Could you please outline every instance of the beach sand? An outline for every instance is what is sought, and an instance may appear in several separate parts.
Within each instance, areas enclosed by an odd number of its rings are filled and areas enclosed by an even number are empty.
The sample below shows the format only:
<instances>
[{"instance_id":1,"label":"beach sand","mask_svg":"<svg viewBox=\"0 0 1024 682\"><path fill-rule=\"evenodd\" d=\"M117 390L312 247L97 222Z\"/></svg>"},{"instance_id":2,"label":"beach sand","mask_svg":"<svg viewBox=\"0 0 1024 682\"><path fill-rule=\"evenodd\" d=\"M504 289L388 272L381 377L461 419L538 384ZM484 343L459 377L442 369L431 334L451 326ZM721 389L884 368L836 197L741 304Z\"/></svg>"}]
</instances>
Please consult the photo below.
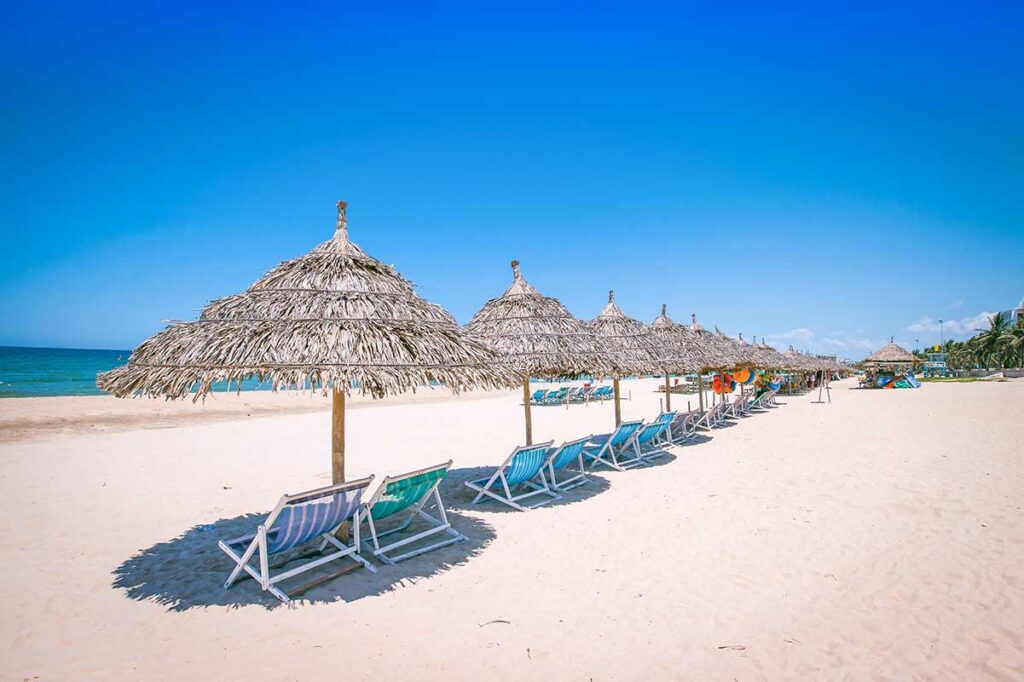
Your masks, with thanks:
<instances>
[{"instance_id":1,"label":"beach sand","mask_svg":"<svg viewBox=\"0 0 1024 682\"><path fill-rule=\"evenodd\" d=\"M395 473L454 459L453 473L443 489L454 523L470 540L372 573L359 570L307 592L294 610L285 608L250 581L222 590L230 566L215 540L249 530L285 491L296 492L329 482L329 417L320 398L248 394L199 406L96 398L0 400L0 508L5 530L0 549L0 655L3 680L214 679L529 679L608 680L670 679L1006 679L1024 679L1024 382L927 385L920 390L863 391L851 379L834 385L831 404L814 404L817 394L781 397L778 409L749 417L644 469L600 474L564 499L525 514L488 504L472 508L463 481L488 472L522 439L522 409L516 392L445 400L441 394L356 408L348 418L348 476ZM612 404L534 409L536 440L562 440L611 429ZM662 398L651 379L624 382L623 418L654 418ZM696 397L676 395L677 409Z\"/></svg>"}]
</instances>

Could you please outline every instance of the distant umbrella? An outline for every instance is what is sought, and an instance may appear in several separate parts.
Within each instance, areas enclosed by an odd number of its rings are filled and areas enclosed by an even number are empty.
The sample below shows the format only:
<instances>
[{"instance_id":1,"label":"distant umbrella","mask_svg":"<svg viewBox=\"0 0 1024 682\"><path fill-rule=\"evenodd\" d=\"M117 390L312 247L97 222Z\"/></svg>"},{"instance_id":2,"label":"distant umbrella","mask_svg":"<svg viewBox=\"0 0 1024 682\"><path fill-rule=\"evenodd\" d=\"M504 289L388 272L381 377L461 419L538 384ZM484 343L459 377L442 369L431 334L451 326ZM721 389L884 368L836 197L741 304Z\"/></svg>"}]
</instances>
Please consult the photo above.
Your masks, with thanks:
<instances>
[{"instance_id":1,"label":"distant umbrella","mask_svg":"<svg viewBox=\"0 0 1024 682\"><path fill-rule=\"evenodd\" d=\"M671 410L669 373L686 374L692 372L699 372L706 364L705 352L700 339L685 326L675 323L667 314L667 306L662 304L661 313L650 325L665 377L666 397L666 409Z\"/></svg>"},{"instance_id":2,"label":"distant umbrella","mask_svg":"<svg viewBox=\"0 0 1024 682\"><path fill-rule=\"evenodd\" d=\"M399 272L364 253L348 236L345 202L339 202L335 235L302 257L281 263L243 292L213 301L202 312L198 320L173 324L138 346L125 365L99 375L98 387L119 397L138 395L180 398L193 393L196 400L208 392L215 381L241 382L250 378L271 383L273 389L299 389L333 394L332 481L344 482L344 407L346 394L357 392L379 398L437 383L452 389L509 387L518 384L517 374L502 364L499 354L482 342L465 337L448 311L419 297Z\"/></svg>"},{"instance_id":3,"label":"distant umbrella","mask_svg":"<svg viewBox=\"0 0 1024 682\"><path fill-rule=\"evenodd\" d=\"M542 295L522 277L518 260L512 260L513 282L500 297L489 300L464 327L468 335L488 344L500 353L508 365L520 373L523 390L527 444L532 444L529 377L534 376L553 378L584 375L603 376L613 371L613 365L606 358L593 331L575 317L556 299Z\"/></svg>"},{"instance_id":4,"label":"distant umbrella","mask_svg":"<svg viewBox=\"0 0 1024 682\"><path fill-rule=\"evenodd\" d=\"M614 301L614 291L609 291L608 302L599 315L588 323L589 327L600 340L600 347L612 369L615 407L615 422L617 427L621 420L619 379L638 374L649 374L657 372L661 367L654 344L655 340L649 329L641 322L627 316Z\"/></svg>"}]
</instances>

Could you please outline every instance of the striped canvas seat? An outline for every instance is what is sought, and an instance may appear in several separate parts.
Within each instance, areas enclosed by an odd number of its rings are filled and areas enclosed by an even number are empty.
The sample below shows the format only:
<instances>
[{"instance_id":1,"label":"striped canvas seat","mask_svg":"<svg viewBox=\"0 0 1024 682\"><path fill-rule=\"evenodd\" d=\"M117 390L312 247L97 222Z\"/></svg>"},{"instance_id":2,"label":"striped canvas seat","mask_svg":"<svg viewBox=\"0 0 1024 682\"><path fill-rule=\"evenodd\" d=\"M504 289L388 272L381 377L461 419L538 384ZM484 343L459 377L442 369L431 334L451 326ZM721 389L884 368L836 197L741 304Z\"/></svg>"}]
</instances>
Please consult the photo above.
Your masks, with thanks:
<instances>
[{"instance_id":1,"label":"striped canvas seat","mask_svg":"<svg viewBox=\"0 0 1024 682\"><path fill-rule=\"evenodd\" d=\"M267 554L275 554L294 548L338 527L352 516L360 505L363 489L356 489L337 493L332 495L303 502L290 503L282 509L273 527L267 534L268 543Z\"/></svg>"},{"instance_id":2,"label":"striped canvas seat","mask_svg":"<svg viewBox=\"0 0 1024 682\"><path fill-rule=\"evenodd\" d=\"M653 459L665 454L664 445L670 422L660 421L656 421L642 427L637 433L635 439L635 444L640 457L646 459Z\"/></svg>"},{"instance_id":3,"label":"striped canvas seat","mask_svg":"<svg viewBox=\"0 0 1024 682\"><path fill-rule=\"evenodd\" d=\"M607 436L598 436L591 439L592 444L585 447L584 456L591 461L591 470L599 464L621 471L644 463L635 444L634 437L643 424L642 420L622 422L613 433Z\"/></svg>"},{"instance_id":4,"label":"striped canvas seat","mask_svg":"<svg viewBox=\"0 0 1024 682\"><path fill-rule=\"evenodd\" d=\"M365 519L370 531L370 538L364 542L372 544L373 555L390 564L467 539L463 535L450 526L439 490L439 485L446 477L452 462L445 463L398 476L387 476L360 513L359 524ZM396 526L389 529L379 528L379 522L404 512L408 512L406 518ZM404 532L417 520L425 523L428 529L406 536L395 535ZM425 545L419 541L441 532L450 537L432 544ZM399 555L392 555L393 551L419 542L417 547ZM389 544L382 544L381 538L395 536ZM427 512L426 507L433 501L433 514Z\"/></svg>"},{"instance_id":5,"label":"striped canvas seat","mask_svg":"<svg viewBox=\"0 0 1024 682\"><path fill-rule=\"evenodd\" d=\"M248 535L220 541L218 545L236 564L225 584L225 589L229 588L244 572L256 580L261 587L285 603L291 605L291 599L277 584L282 581L332 561L347 558L375 573L375 568L361 556L358 517L363 494L373 480L372 476L358 480L334 485L294 495L283 495L256 532ZM322 554L329 547L338 550L307 561L294 568L272 575L268 557L306 544L315 540L319 541L318 552ZM354 543L348 546L334 535L340 526L351 518L354 522ZM257 566L250 564L255 558Z\"/></svg>"},{"instance_id":6,"label":"striped canvas seat","mask_svg":"<svg viewBox=\"0 0 1024 682\"><path fill-rule=\"evenodd\" d=\"M583 451L586 444L593 436L589 436L575 440L567 442L556 448L551 448L543 468L548 472L549 484L556 490L564 491L586 483L587 479L584 466ZM577 467L575 475L559 481L557 477L560 472L567 472L574 463Z\"/></svg>"},{"instance_id":7,"label":"striped canvas seat","mask_svg":"<svg viewBox=\"0 0 1024 682\"><path fill-rule=\"evenodd\" d=\"M519 447L514 450L490 477L465 482L466 486L478 492L472 503L477 504L485 496L522 511L539 506L559 497L549 486L543 469L552 441L540 444ZM541 494L550 497L527 507L519 504L521 500ZM517 487L526 490L516 495L513 489Z\"/></svg>"}]
</instances>

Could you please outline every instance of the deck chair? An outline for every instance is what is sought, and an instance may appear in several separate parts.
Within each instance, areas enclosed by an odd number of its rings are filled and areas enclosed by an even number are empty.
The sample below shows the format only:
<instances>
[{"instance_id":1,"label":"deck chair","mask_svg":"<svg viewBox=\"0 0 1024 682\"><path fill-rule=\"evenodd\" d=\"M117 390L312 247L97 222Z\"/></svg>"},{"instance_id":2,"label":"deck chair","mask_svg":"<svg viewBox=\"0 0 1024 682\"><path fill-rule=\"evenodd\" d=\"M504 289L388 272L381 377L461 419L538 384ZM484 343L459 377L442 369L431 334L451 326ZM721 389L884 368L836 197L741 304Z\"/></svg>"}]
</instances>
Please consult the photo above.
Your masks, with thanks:
<instances>
[{"instance_id":1,"label":"deck chair","mask_svg":"<svg viewBox=\"0 0 1024 682\"><path fill-rule=\"evenodd\" d=\"M640 458L644 460L651 460L666 454L665 441L670 422L656 421L642 427L634 437L635 448Z\"/></svg>"},{"instance_id":2,"label":"deck chair","mask_svg":"<svg viewBox=\"0 0 1024 682\"><path fill-rule=\"evenodd\" d=\"M660 436L660 440L666 445L672 445L671 432L671 426L678 416L678 412L670 410L659 414L654 423L664 423L668 426Z\"/></svg>"},{"instance_id":3,"label":"deck chair","mask_svg":"<svg viewBox=\"0 0 1024 682\"><path fill-rule=\"evenodd\" d=\"M719 412L721 408L721 404L719 403L713 406L712 406L700 415L695 424L695 428L700 428L705 430L709 430L718 426L719 420Z\"/></svg>"},{"instance_id":4,"label":"deck chair","mask_svg":"<svg viewBox=\"0 0 1024 682\"><path fill-rule=\"evenodd\" d=\"M552 488L558 491L566 491L584 484L588 481L585 470L583 452L586 443L590 441L593 436L589 436L564 443L558 447L550 449L547 459L542 467L542 471L546 471L549 484ZM570 477L559 481L557 477L558 472L573 473ZM574 472L570 472L570 467L575 463L578 469Z\"/></svg>"},{"instance_id":5,"label":"deck chair","mask_svg":"<svg viewBox=\"0 0 1024 682\"><path fill-rule=\"evenodd\" d=\"M775 391L771 390L766 390L751 404L751 409L754 411L767 411L771 403L771 401Z\"/></svg>"},{"instance_id":6,"label":"deck chair","mask_svg":"<svg viewBox=\"0 0 1024 682\"><path fill-rule=\"evenodd\" d=\"M490 477L465 482L466 486L478 492L472 503L477 504L485 496L522 511L540 506L561 497L549 487L543 469L544 465L548 458L548 449L554 441L549 441L544 443L514 448L512 452ZM547 498L528 506L521 505L520 501L537 495L547 495ZM527 491L519 494L512 492L518 487ZM540 483L534 481L539 475Z\"/></svg>"},{"instance_id":7,"label":"deck chair","mask_svg":"<svg viewBox=\"0 0 1024 682\"><path fill-rule=\"evenodd\" d=\"M549 391L542 401L543 404L558 404L565 401L569 389L567 387L563 387L556 390Z\"/></svg>"},{"instance_id":8,"label":"deck chair","mask_svg":"<svg viewBox=\"0 0 1024 682\"><path fill-rule=\"evenodd\" d=\"M591 438L593 444L584 448L584 457L590 460L590 469L593 470L599 463L616 470L621 471L644 463L644 460L640 457L633 438L643 424L642 420L628 422L622 422L611 435L600 437Z\"/></svg>"},{"instance_id":9,"label":"deck chair","mask_svg":"<svg viewBox=\"0 0 1024 682\"><path fill-rule=\"evenodd\" d=\"M346 545L334 535L342 524L357 516L363 494L374 478L370 477L292 495L285 494L254 533L218 542L219 547L236 563L224 585L228 589L244 571L257 581L262 588L290 606L292 602L286 592L275 586L282 581L332 561L347 558L376 573L375 568L360 555L359 523L353 523L353 545ZM329 545L338 550L307 562L277 575L271 575L269 557L306 544L314 540L319 541L318 552L322 553ZM250 565L255 554L259 566Z\"/></svg>"},{"instance_id":10,"label":"deck chair","mask_svg":"<svg viewBox=\"0 0 1024 682\"><path fill-rule=\"evenodd\" d=\"M373 555L388 564L393 565L400 561L465 540L467 538L450 526L438 487L447 475L452 460L445 463L397 476L386 476L371 498L362 506L357 523L367 522L370 534L363 544L372 545ZM406 530L418 518L430 524L428 529L385 545L381 545L381 539ZM434 543L416 548L396 556L390 555L393 551L439 533L449 536ZM397 526L384 530L379 527L380 522L405 512L409 513ZM435 516L423 510L432 501Z\"/></svg>"},{"instance_id":11,"label":"deck chair","mask_svg":"<svg viewBox=\"0 0 1024 682\"><path fill-rule=\"evenodd\" d=\"M530 400L532 404L540 404L543 400L546 394L547 394L547 390L543 389L537 389L531 396Z\"/></svg>"},{"instance_id":12,"label":"deck chair","mask_svg":"<svg viewBox=\"0 0 1024 682\"><path fill-rule=\"evenodd\" d=\"M695 436L696 428L696 423L703 413L698 409L694 409L689 412L676 414L676 415L669 427L667 435L670 442L674 444L679 444L687 441L691 439Z\"/></svg>"}]
</instances>

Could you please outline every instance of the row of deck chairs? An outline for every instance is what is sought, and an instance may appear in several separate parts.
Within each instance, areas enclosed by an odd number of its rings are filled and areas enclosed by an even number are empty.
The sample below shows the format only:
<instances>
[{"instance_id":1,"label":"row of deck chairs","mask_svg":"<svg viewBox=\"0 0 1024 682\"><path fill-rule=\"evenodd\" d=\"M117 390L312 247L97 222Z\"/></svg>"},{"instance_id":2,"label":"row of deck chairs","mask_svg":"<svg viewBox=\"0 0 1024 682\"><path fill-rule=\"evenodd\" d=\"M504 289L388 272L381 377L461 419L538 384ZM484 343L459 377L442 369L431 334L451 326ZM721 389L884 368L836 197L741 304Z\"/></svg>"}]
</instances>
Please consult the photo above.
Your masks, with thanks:
<instances>
[{"instance_id":1,"label":"row of deck chairs","mask_svg":"<svg viewBox=\"0 0 1024 682\"><path fill-rule=\"evenodd\" d=\"M620 471L647 464L666 454L669 447L682 445L696 438L698 430L717 428L731 419L740 418L775 405L775 391L767 391L758 396L753 393L736 396L735 401L718 404L706 411L664 412L649 424L641 420L622 422L613 433L600 436L590 435L555 446L553 441L515 448L491 476L466 482L466 486L477 492L473 505L491 499L523 512L561 498L560 494L588 482L587 472L601 466Z\"/></svg>"},{"instance_id":2,"label":"row of deck chairs","mask_svg":"<svg viewBox=\"0 0 1024 682\"><path fill-rule=\"evenodd\" d=\"M574 403L596 400L607 400L613 398L613 388L609 386L592 387L588 386L574 388L564 387L549 390L541 389L536 390L531 396L531 405L544 405L563 404L567 402Z\"/></svg>"},{"instance_id":3,"label":"row of deck chairs","mask_svg":"<svg viewBox=\"0 0 1024 682\"><path fill-rule=\"evenodd\" d=\"M261 587L288 605L292 604L291 598L277 583L333 561L347 559L375 573L377 568L362 556L365 548L382 563L392 564L467 539L450 525L438 487L446 476L453 462L448 462L397 476L386 476L371 496L366 495L374 476L293 495L283 495L255 533L220 541L219 546L236 564L223 587L228 588L246 573L258 582ZM292 569L272 574L270 558L315 542L317 546L314 558ZM390 536L405 530L417 519L426 521L428 529L393 542ZM351 528L351 544L347 544L337 537L339 529L345 524ZM368 538L361 533L364 525L369 533ZM419 543L415 550L408 547L414 543Z\"/></svg>"},{"instance_id":4,"label":"row of deck chairs","mask_svg":"<svg viewBox=\"0 0 1024 682\"><path fill-rule=\"evenodd\" d=\"M290 606L291 599L278 583L335 560L347 559L374 572L378 569L363 556L364 547L382 563L391 564L467 539L451 526L438 488L452 465L450 461L397 476L386 476L371 496L366 496L374 476L292 495L284 494L254 533L219 541L219 546L235 564L224 586L228 588L246 573L267 591ZM561 498L560 493L588 483L587 473L600 465L620 471L649 463L666 453L667 448L693 440L698 430L716 428L727 420L775 405L775 390L758 396L737 396L735 402L719 404L706 411L664 412L649 424L640 420L621 423L613 433L601 436L590 435L554 446L554 441L516 448L491 476L466 483L477 494L472 503L491 498L521 511ZM314 558L288 570L276 572L269 559L313 543L318 543ZM390 536L405 530L417 519L425 521L428 529L394 541ZM346 544L337 534L345 523L351 528L351 544ZM542 500L527 505L523 501L542 495ZM370 536L363 538L364 524Z\"/></svg>"}]
</instances>

